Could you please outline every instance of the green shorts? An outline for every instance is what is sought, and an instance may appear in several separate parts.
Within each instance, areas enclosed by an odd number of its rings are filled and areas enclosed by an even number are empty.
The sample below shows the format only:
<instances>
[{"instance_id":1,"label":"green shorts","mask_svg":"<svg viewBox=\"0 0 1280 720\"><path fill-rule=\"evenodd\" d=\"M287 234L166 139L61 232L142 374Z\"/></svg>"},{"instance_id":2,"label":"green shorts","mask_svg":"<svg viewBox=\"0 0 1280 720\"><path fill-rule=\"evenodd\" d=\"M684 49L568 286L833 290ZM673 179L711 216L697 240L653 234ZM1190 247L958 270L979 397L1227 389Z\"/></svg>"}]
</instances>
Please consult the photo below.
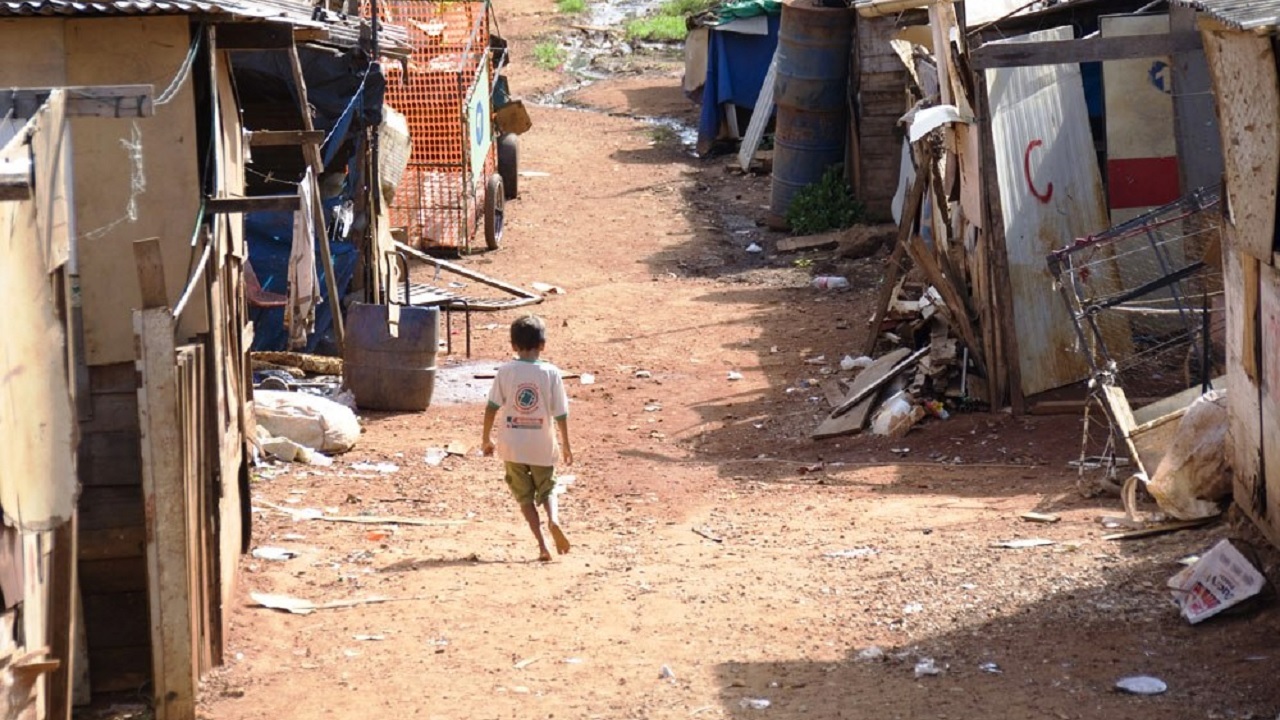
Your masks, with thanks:
<instances>
[{"instance_id":1,"label":"green shorts","mask_svg":"<svg viewBox=\"0 0 1280 720\"><path fill-rule=\"evenodd\" d=\"M555 476L554 467L546 466L535 466L519 463L505 462L505 475L506 481L515 499L521 504L540 504L546 501L555 489Z\"/></svg>"}]
</instances>

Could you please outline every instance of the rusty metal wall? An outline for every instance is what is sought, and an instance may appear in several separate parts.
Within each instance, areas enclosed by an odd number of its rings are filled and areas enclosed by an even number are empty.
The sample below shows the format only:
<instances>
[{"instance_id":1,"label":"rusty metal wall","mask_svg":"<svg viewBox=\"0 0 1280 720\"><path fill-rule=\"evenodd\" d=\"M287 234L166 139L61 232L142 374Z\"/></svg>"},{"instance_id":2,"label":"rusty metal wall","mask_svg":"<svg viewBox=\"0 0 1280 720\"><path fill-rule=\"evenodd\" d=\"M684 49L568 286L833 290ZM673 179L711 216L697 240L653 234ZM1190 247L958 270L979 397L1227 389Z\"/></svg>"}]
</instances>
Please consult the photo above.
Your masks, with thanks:
<instances>
[{"instance_id":1,"label":"rusty metal wall","mask_svg":"<svg viewBox=\"0 0 1280 720\"><path fill-rule=\"evenodd\" d=\"M1030 395L1079 381L1087 375L1087 366L1077 348L1072 320L1056 296L1045 258L1051 251L1108 226L1106 206L1089 123L1079 65L1058 65L988 70L987 76L1003 216L1024 395ZM1072 28L1062 27L1012 39L1006 42L1072 39Z\"/></svg>"}]
</instances>

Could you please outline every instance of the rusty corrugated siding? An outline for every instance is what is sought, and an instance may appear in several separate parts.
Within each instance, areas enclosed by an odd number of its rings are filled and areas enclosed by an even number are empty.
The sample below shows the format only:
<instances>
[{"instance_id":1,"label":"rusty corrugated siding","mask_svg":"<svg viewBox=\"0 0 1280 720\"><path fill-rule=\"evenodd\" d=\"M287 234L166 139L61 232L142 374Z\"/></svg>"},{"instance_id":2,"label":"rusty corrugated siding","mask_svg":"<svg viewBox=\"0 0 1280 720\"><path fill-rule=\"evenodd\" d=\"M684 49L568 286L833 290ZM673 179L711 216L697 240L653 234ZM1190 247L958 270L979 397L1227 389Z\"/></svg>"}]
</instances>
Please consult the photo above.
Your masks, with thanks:
<instances>
[{"instance_id":1,"label":"rusty corrugated siding","mask_svg":"<svg viewBox=\"0 0 1280 720\"><path fill-rule=\"evenodd\" d=\"M1175 4L1192 7L1204 12L1228 26L1242 30L1260 30L1274 27L1280 23L1280 0L1173 0Z\"/></svg>"},{"instance_id":2,"label":"rusty corrugated siding","mask_svg":"<svg viewBox=\"0 0 1280 720\"><path fill-rule=\"evenodd\" d=\"M1074 324L1058 298L1044 258L1053 250L1108 226L1106 205L1089 124L1079 64L990 69L987 76L1011 286L1023 393L1029 395L1073 383L1086 377L1088 369L1082 354L1077 350ZM1068 40L1074 38L1071 27L1063 27L1013 39L1017 41Z\"/></svg>"}]
</instances>

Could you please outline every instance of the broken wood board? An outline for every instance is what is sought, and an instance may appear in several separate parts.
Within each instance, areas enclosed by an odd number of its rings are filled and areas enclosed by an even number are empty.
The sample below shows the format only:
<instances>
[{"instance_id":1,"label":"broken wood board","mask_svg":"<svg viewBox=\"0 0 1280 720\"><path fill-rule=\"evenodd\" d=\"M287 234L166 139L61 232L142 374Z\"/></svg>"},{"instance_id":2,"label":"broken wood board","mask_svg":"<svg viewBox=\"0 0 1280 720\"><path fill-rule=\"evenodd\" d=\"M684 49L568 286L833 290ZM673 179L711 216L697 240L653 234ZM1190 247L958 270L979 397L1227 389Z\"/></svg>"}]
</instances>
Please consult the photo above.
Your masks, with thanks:
<instances>
[{"instance_id":1,"label":"broken wood board","mask_svg":"<svg viewBox=\"0 0 1280 720\"><path fill-rule=\"evenodd\" d=\"M819 385L827 402L833 409L841 404L846 396L846 392L841 385L840 381L833 379L826 379Z\"/></svg>"},{"instance_id":2,"label":"broken wood board","mask_svg":"<svg viewBox=\"0 0 1280 720\"><path fill-rule=\"evenodd\" d=\"M776 249L778 253L788 253L809 250L832 249L840 245L843 232L837 231L813 235L783 238L777 242Z\"/></svg>"},{"instance_id":3,"label":"broken wood board","mask_svg":"<svg viewBox=\"0 0 1280 720\"><path fill-rule=\"evenodd\" d=\"M772 114L775 102L774 94L779 52L775 51L769 65L759 93L744 137L741 143L738 156L739 166L745 171L749 170L750 165L758 149Z\"/></svg>"},{"instance_id":4,"label":"broken wood board","mask_svg":"<svg viewBox=\"0 0 1280 720\"><path fill-rule=\"evenodd\" d=\"M867 420L875 403L875 392L906 368L900 364L911 353L903 347L876 360L855 378L846 397L819 426L810 436L814 439L827 439L860 432Z\"/></svg>"},{"instance_id":5,"label":"broken wood board","mask_svg":"<svg viewBox=\"0 0 1280 720\"><path fill-rule=\"evenodd\" d=\"M262 363L278 366L297 368L307 373L322 375L343 375L343 358L289 352L264 351L251 353L255 369Z\"/></svg>"},{"instance_id":6,"label":"broken wood board","mask_svg":"<svg viewBox=\"0 0 1280 720\"><path fill-rule=\"evenodd\" d=\"M1129 531L1104 535L1102 539L1110 541L1117 541L1139 539L1161 535L1204 526L1219 520L1218 515L1213 517L1184 521L1180 521L1160 524Z\"/></svg>"},{"instance_id":7,"label":"broken wood board","mask_svg":"<svg viewBox=\"0 0 1280 720\"><path fill-rule=\"evenodd\" d=\"M1035 512L1026 512L1019 515L1020 519L1030 522L1045 523L1050 524L1060 522L1060 515Z\"/></svg>"}]
</instances>

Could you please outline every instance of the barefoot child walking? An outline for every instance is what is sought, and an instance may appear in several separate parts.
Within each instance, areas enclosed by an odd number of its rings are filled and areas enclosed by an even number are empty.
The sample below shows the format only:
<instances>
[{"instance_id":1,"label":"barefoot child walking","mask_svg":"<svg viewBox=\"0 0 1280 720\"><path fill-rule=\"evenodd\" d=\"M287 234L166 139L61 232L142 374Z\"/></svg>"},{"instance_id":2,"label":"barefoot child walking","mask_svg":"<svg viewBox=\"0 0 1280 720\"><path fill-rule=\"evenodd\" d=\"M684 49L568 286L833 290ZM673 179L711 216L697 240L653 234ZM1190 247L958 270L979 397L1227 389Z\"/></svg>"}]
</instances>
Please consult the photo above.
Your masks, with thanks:
<instances>
[{"instance_id":1,"label":"barefoot child walking","mask_svg":"<svg viewBox=\"0 0 1280 720\"><path fill-rule=\"evenodd\" d=\"M504 461L506 481L539 545L539 561L549 561L551 556L542 534L538 506L542 506L547 515L548 528L559 554L569 553L570 545L559 525L555 481L557 445L565 465L571 465L573 461L569 442L567 401L559 368L538 358L546 343L546 328L542 319L530 314L517 320L511 326L511 344L518 358L501 366L497 371L484 416L482 450L487 457L496 453ZM496 420L497 428L496 445L492 438Z\"/></svg>"}]
</instances>

